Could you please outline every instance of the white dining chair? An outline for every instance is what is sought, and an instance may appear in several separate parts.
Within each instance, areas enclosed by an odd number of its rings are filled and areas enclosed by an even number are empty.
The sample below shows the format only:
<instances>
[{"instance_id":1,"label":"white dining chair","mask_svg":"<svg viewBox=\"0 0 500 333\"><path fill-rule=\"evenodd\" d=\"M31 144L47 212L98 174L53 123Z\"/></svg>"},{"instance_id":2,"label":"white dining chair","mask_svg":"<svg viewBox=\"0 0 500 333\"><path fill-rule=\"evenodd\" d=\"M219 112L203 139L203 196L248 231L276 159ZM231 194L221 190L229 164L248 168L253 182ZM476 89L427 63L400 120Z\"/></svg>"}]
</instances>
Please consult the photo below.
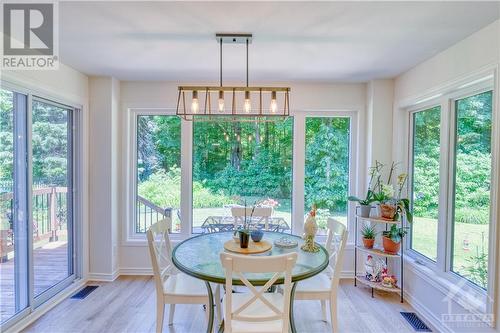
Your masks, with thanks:
<instances>
[{"instance_id":1,"label":"white dining chair","mask_svg":"<svg viewBox=\"0 0 500 333\"><path fill-rule=\"evenodd\" d=\"M173 325L173 320L175 309L175 304L202 304L208 307L209 301L207 290L205 285L202 281L177 271L173 265L171 260L172 249L169 237L169 231L171 227L171 219L164 219L152 225L147 231L148 244L151 258L156 288L157 309L156 320L156 332L161 332L163 326L164 310L165 304L169 304L169 325Z\"/></svg>"},{"instance_id":2,"label":"white dining chair","mask_svg":"<svg viewBox=\"0 0 500 333\"><path fill-rule=\"evenodd\" d=\"M248 332L288 333L290 316L289 312L290 308L291 281L292 271L297 259L297 252L268 257L238 255L223 252L219 255L226 274L226 281L225 285L226 293L223 300L224 308L223 314L224 318L224 331L228 333ZM264 285L258 289L248 281L246 273L270 273L271 277ZM232 284L233 278L240 279L250 292L246 293L238 293L226 292L232 290ZM280 277L284 277L283 293L270 293L266 292Z\"/></svg>"},{"instance_id":3,"label":"white dining chair","mask_svg":"<svg viewBox=\"0 0 500 333\"><path fill-rule=\"evenodd\" d=\"M333 332L338 332L337 307L337 294L343 256L348 234L345 225L335 219L329 218L327 223L328 227L327 239L325 246L329 253L329 269L311 278L299 282L295 291L294 300L320 300L321 304L323 320L327 322L326 315L326 301L329 301L330 305L331 324Z\"/></svg>"}]
</instances>

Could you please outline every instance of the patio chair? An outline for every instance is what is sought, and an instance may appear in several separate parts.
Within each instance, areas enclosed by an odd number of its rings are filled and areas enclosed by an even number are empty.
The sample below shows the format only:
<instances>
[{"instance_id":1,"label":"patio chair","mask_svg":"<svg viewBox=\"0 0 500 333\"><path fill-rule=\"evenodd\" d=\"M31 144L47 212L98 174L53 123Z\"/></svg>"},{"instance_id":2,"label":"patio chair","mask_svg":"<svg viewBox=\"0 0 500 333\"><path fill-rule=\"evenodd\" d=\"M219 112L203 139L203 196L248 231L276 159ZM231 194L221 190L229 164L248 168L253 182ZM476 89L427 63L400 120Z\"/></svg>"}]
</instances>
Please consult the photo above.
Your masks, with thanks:
<instances>
[{"instance_id":1,"label":"patio chair","mask_svg":"<svg viewBox=\"0 0 500 333\"><path fill-rule=\"evenodd\" d=\"M235 228L240 225L244 224L245 215L249 219L252 215L252 220L251 224L258 225L264 225L264 230L269 230L269 225L270 219L273 213L273 207L255 207L255 210L251 207L238 207L234 206L236 207L231 207L231 215L233 216Z\"/></svg>"}]
</instances>

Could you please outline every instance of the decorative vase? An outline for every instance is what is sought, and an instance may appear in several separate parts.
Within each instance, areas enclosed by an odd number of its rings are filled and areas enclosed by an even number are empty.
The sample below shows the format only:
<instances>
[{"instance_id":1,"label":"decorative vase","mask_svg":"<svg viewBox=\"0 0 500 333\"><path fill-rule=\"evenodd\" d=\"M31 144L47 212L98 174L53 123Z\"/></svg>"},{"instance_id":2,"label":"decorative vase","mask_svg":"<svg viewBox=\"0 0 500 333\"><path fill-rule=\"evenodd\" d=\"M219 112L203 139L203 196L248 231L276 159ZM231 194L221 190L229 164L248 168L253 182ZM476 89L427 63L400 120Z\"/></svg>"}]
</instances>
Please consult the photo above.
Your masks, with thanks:
<instances>
[{"instance_id":1,"label":"decorative vase","mask_svg":"<svg viewBox=\"0 0 500 333\"><path fill-rule=\"evenodd\" d=\"M395 215L396 211L396 207L395 205L385 204L380 204L381 215L383 219L394 220Z\"/></svg>"},{"instance_id":2,"label":"decorative vase","mask_svg":"<svg viewBox=\"0 0 500 333\"><path fill-rule=\"evenodd\" d=\"M243 231L239 231L240 248L248 248L248 245L250 236L248 232Z\"/></svg>"},{"instance_id":3,"label":"decorative vase","mask_svg":"<svg viewBox=\"0 0 500 333\"><path fill-rule=\"evenodd\" d=\"M374 246L375 239L372 239L362 238L364 247L368 249L372 249Z\"/></svg>"},{"instance_id":4,"label":"decorative vase","mask_svg":"<svg viewBox=\"0 0 500 333\"><path fill-rule=\"evenodd\" d=\"M383 236L383 244L384 252L391 254L396 254L399 252L401 244L400 242L397 243L391 240L389 237Z\"/></svg>"},{"instance_id":5,"label":"decorative vase","mask_svg":"<svg viewBox=\"0 0 500 333\"><path fill-rule=\"evenodd\" d=\"M307 252L317 252L321 249L315 243L315 236L318 230L318 227L316 221L315 214L316 216L316 210L314 206L306 220L304 224L304 233L303 237L305 242L301 247L301 249Z\"/></svg>"},{"instance_id":6,"label":"decorative vase","mask_svg":"<svg viewBox=\"0 0 500 333\"><path fill-rule=\"evenodd\" d=\"M372 209L371 205L360 205L360 216L363 217L368 218L370 215L371 207Z\"/></svg>"},{"instance_id":7,"label":"decorative vase","mask_svg":"<svg viewBox=\"0 0 500 333\"><path fill-rule=\"evenodd\" d=\"M252 230L251 235L251 239L255 242L260 242L262 239L264 234L262 230L258 229L254 230Z\"/></svg>"}]
</instances>

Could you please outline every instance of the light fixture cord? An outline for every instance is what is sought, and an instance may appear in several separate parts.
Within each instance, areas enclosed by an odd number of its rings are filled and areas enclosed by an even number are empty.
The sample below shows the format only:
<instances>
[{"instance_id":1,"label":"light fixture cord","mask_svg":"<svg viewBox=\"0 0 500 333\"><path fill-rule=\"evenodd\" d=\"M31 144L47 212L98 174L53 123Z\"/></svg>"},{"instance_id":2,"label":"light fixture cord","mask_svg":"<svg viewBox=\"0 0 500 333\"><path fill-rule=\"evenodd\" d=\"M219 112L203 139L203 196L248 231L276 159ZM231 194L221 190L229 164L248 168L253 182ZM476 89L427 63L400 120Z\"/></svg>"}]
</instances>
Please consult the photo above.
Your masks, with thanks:
<instances>
[{"instance_id":1,"label":"light fixture cord","mask_svg":"<svg viewBox=\"0 0 500 333\"><path fill-rule=\"evenodd\" d=\"M222 55L223 41L221 37L220 39L220 84L221 88L223 84L222 81Z\"/></svg>"},{"instance_id":2,"label":"light fixture cord","mask_svg":"<svg viewBox=\"0 0 500 333\"><path fill-rule=\"evenodd\" d=\"M249 81L248 76L249 76L248 65L249 61L248 60L248 49L249 41L247 37L246 42L246 84L247 88L249 85Z\"/></svg>"}]
</instances>

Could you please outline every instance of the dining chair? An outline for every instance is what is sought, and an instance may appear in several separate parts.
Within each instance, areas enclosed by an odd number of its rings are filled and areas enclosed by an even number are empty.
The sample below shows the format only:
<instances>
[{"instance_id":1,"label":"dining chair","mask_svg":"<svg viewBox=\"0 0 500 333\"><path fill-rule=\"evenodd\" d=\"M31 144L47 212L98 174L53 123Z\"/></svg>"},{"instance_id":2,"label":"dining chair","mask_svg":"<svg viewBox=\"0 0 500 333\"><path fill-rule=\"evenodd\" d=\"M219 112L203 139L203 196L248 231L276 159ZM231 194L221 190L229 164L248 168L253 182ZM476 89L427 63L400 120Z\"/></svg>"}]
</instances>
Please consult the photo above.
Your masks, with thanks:
<instances>
[{"instance_id":1,"label":"dining chair","mask_svg":"<svg viewBox=\"0 0 500 333\"><path fill-rule=\"evenodd\" d=\"M224 252L220 254L221 262L226 274L225 291L232 291L233 278L240 279L250 292L246 293L238 293L226 292L223 300L224 308L224 331L228 333L249 332L288 333L290 316L291 277L297 258L296 252L270 257L238 255ZM263 286L258 289L247 279L246 273L270 273L266 276L272 275ZM283 293L270 293L266 292L280 277L284 277Z\"/></svg>"},{"instance_id":2,"label":"dining chair","mask_svg":"<svg viewBox=\"0 0 500 333\"><path fill-rule=\"evenodd\" d=\"M164 310L165 304L169 304L169 325L173 325L173 320L176 304L202 304L208 307L209 301L206 285L200 280L194 278L175 269L171 260L172 249L169 237L169 232L171 228L171 219L167 218L152 225L147 231L147 235L149 250L153 268L154 277L156 288L157 309L156 320L156 332L161 332L163 326Z\"/></svg>"},{"instance_id":3,"label":"dining chair","mask_svg":"<svg viewBox=\"0 0 500 333\"><path fill-rule=\"evenodd\" d=\"M335 219L329 218L327 222L328 229L327 234L326 248L329 253L329 270L321 273L311 278L299 282L295 291L294 300L320 300L321 304L323 320L327 322L326 315L326 301L329 301L330 305L331 324L333 332L338 332L337 309L337 294L343 256L348 234L345 225Z\"/></svg>"}]
</instances>

